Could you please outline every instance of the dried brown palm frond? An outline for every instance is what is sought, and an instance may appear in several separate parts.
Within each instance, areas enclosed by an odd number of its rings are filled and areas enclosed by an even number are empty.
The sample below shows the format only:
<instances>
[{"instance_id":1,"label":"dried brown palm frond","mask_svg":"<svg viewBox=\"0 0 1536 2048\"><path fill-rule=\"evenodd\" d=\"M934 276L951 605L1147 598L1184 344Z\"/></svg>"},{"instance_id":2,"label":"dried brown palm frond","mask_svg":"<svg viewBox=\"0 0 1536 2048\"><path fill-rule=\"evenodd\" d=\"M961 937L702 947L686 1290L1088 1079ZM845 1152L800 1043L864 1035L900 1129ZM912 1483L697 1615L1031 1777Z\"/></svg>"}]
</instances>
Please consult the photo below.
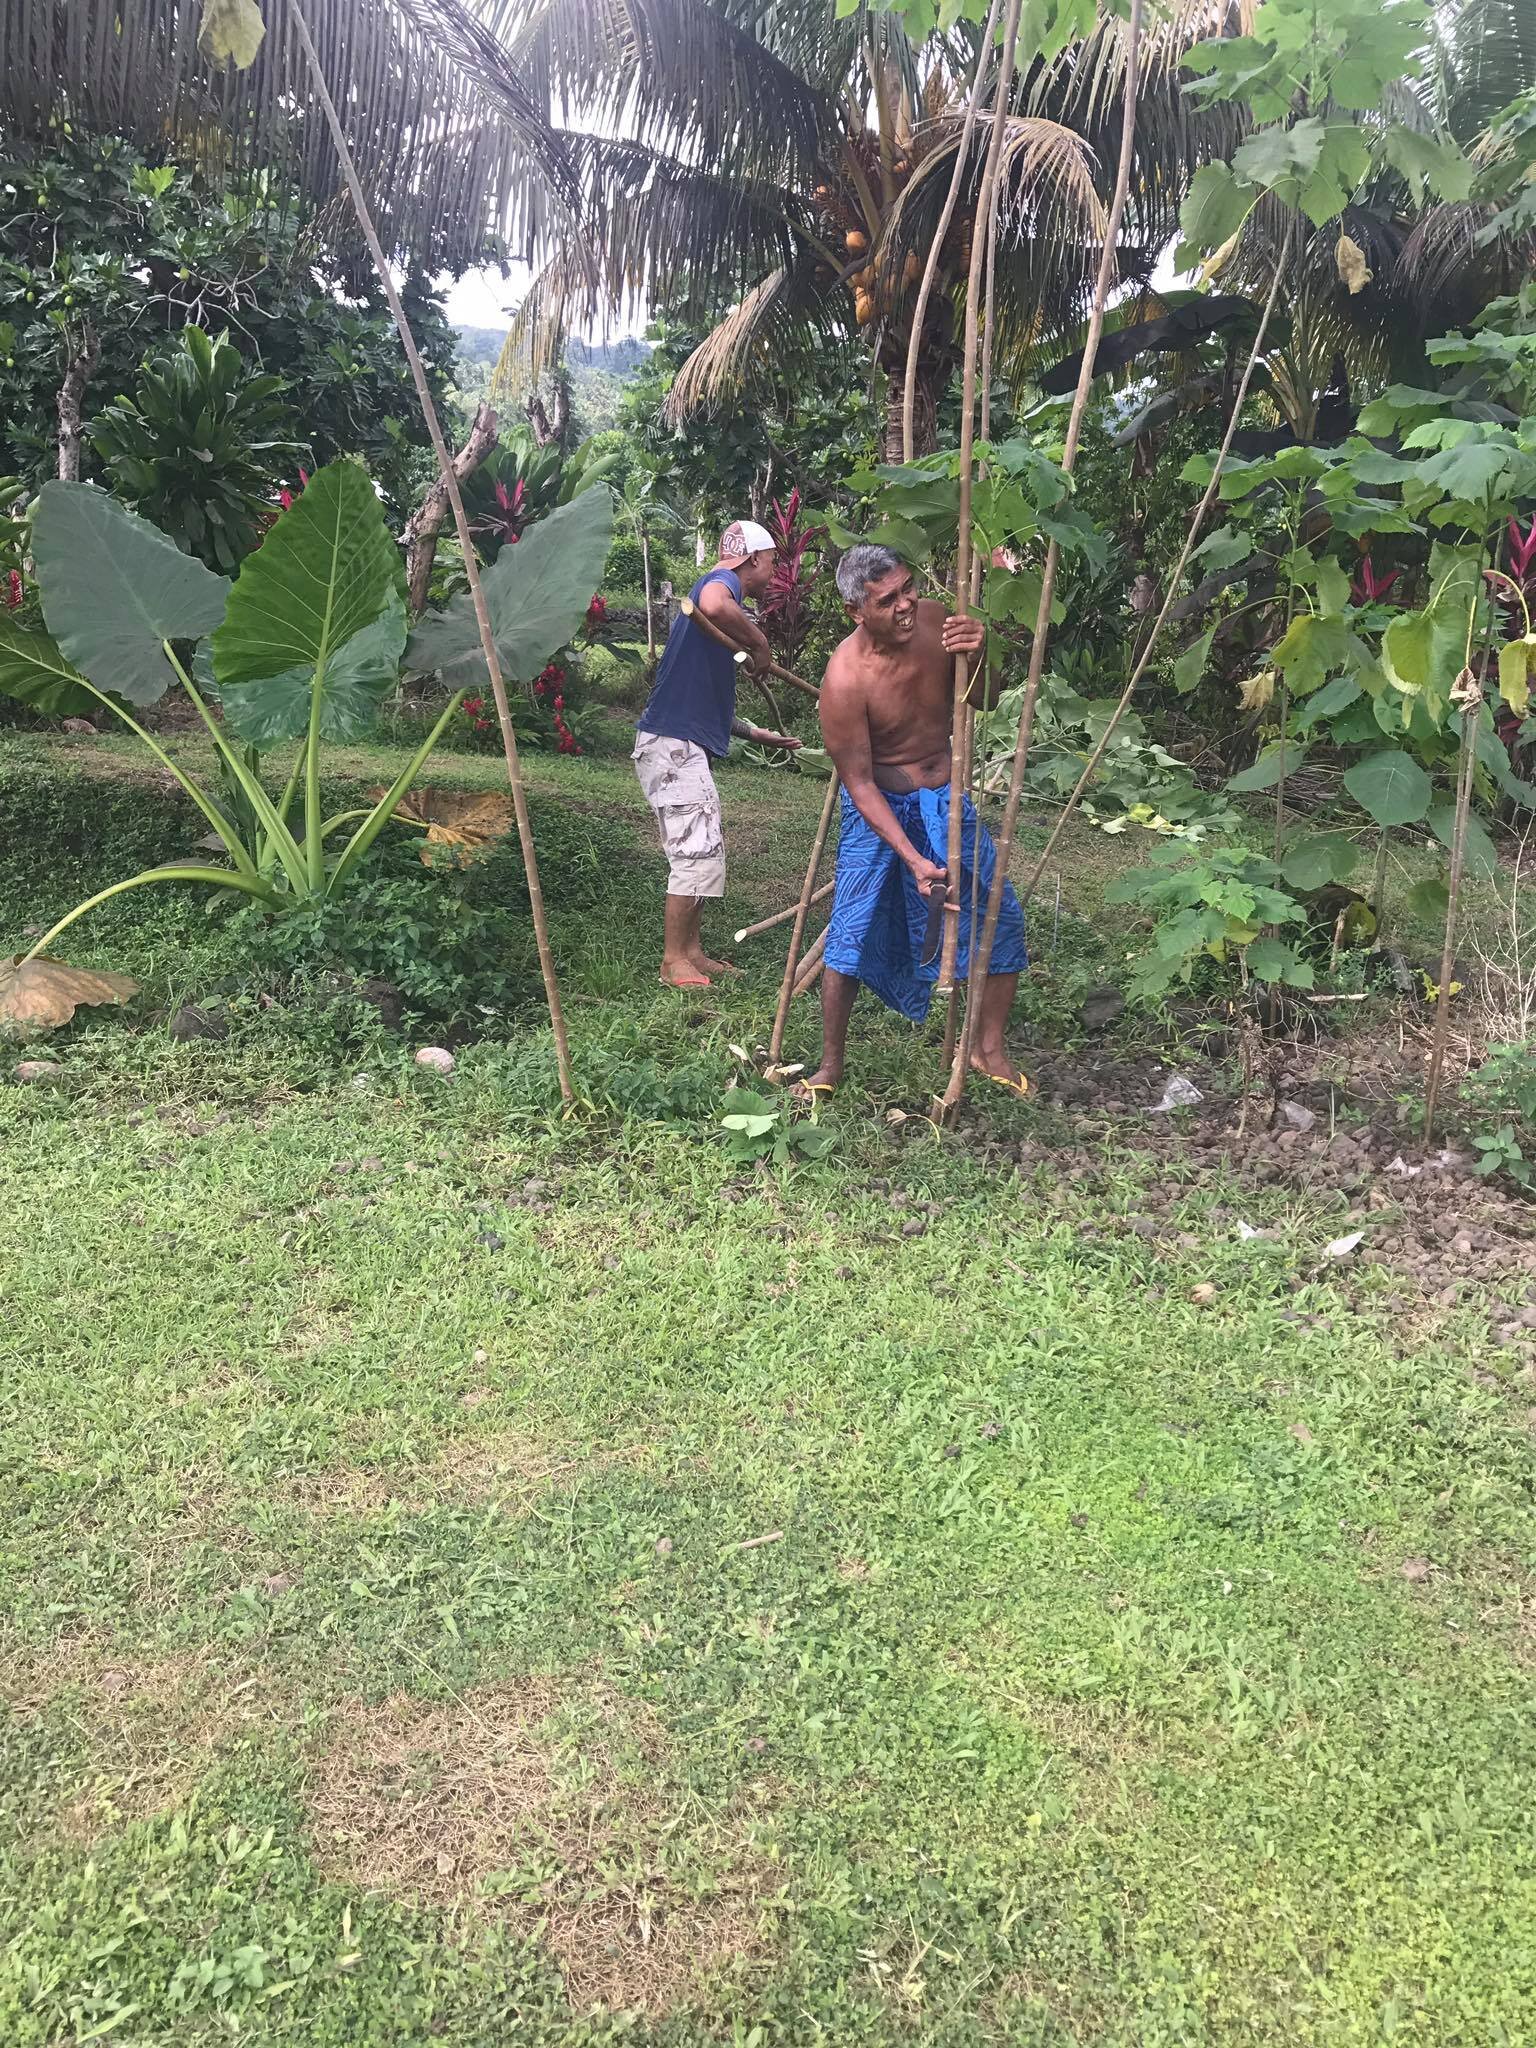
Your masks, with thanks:
<instances>
[{"instance_id":1,"label":"dried brown palm frond","mask_svg":"<svg viewBox=\"0 0 1536 2048\"><path fill-rule=\"evenodd\" d=\"M576 196L573 180L534 96L464 0L307 0L306 14L386 242L401 259L430 269L460 268L479 257L492 230L514 248L527 247ZM219 71L197 49L202 0L0 0L0 124L16 136L42 135L62 114L91 131L123 136L152 152L195 156L217 133L223 167L232 178L266 169L317 220L339 199L340 183L330 139L314 112L308 74L287 0L263 0L266 34L250 69Z\"/></svg>"},{"instance_id":2,"label":"dried brown palm frond","mask_svg":"<svg viewBox=\"0 0 1536 2048\"><path fill-rule=\"evenodd\" d=\"M707 411L728 401L750 385L789 385L796 359L810 348L813 335L829 333L836 324L837 299L817 283L810 265L803 263L776 270L754 287L712 330L681 366L667 400L663 418L674 426L696 412Z\"/></svg>"}]
</instances>

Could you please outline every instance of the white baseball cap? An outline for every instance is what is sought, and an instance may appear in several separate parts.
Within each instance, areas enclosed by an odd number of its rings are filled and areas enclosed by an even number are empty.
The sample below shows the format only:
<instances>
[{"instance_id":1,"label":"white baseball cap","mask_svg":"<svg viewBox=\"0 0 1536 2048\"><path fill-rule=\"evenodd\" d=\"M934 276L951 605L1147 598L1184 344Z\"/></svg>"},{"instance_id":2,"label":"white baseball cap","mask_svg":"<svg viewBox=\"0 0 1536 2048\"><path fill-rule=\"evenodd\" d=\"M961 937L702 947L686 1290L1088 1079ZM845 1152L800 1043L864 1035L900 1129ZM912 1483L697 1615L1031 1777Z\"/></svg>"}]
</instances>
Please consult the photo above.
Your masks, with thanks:
<instances>
[{"instance_id":1,"label":"white baseball cap","mask_svg":"<svg viewBox=\"0 0 1536 2048\"><path fill-rule=\"evenodd\" d=\"M739 520L731 523L721 536L720 556L745 558L760 552L775 552L775 543L772 536L764 526L752 520Z\"/></svg>"}]
</instances>

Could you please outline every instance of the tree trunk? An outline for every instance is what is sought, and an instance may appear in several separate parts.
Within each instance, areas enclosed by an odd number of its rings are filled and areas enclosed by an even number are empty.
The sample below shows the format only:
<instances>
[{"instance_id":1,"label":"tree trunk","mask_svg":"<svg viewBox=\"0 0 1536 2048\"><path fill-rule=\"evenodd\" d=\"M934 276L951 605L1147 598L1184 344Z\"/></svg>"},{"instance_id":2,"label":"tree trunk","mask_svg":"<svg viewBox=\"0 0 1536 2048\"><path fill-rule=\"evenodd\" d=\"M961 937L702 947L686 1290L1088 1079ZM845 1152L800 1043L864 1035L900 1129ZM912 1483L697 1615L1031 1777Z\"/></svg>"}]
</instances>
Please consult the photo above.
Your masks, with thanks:
<instances>
[{"instance_id":1,"label":"tree trunk","mask_svg":"<svg viewBox=\"0 0 1536 2048\"><path fill-rule=\"evenodd\" d=\"M408 603L413 616L420 613L426 606L434 564L436 545L451 508L446 482L440 477L433 482L406 527L403 538L407 561ZM453 458L454 477L461 485L480 467L497 443L497 417L493 409L483 404L478 409L467 440Z\"/></svg>"},{"instance_id":2,"label":"tree trunk","mask_svg":"<svg viewBox=\"0 0 1536 2048\"><path fill-rule=\"evenodd\" d=\"M537 445L544 446L555 443L564 451L569 426L571 393L568 380L558 372L552 379L552 414L546 407L537 391L527 399L526 408Z\"/></svg>"},{"instance_id":3,"label":"tree trunk","mask_svg":"<svg viewBox=\"0 0 1536 2048\"><path fill-rule=\"evenodd\" d=\"M927 364L919 362L915 389L913 454L914 460L933 452L937 446L936 395L932 370ZM903 409L904 393L904 368L888 371L886 383L886 406L883 436L883 461L898 466L904 459Z\"/></svg>"},{"instance_id":4,"label":"tree trunk","mask_svg":"<svg viewBox=\"0 0 1536 2048\"><path fill-rule=\"evenodd\" d=\"M88 324L83 330L80 345L71 358L58 395L58 476L61 481L75 482L79 480L84 395L99 358L100 348L99 337Z\"/></svg>"}]
</instances>

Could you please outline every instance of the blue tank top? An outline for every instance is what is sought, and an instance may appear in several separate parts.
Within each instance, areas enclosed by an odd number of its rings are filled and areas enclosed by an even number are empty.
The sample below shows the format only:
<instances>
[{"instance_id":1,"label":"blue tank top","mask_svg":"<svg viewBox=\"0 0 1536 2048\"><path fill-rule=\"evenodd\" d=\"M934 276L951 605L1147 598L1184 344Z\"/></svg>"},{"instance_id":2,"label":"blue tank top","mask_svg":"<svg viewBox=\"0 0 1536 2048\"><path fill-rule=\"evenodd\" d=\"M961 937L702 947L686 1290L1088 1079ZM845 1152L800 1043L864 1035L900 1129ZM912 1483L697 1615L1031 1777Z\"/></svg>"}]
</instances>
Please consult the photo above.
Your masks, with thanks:
<instances>
[{"instance_id":1,"label":"blue tank top","mask_svg":"<svg viewBox=\"0 0 1536 2048\"><path fill-rule=\"evenodd\" d=\"M726 647L680 613L673 621L650 697L637 723L639 731L694 743L711 756L722 757L729 751L738 669ZM734 600L740 605L743 591L738 577L731 569L715 567L697 581L690 594L695 605L708 583L723 582Z\"/></svg>"}]
</instances>

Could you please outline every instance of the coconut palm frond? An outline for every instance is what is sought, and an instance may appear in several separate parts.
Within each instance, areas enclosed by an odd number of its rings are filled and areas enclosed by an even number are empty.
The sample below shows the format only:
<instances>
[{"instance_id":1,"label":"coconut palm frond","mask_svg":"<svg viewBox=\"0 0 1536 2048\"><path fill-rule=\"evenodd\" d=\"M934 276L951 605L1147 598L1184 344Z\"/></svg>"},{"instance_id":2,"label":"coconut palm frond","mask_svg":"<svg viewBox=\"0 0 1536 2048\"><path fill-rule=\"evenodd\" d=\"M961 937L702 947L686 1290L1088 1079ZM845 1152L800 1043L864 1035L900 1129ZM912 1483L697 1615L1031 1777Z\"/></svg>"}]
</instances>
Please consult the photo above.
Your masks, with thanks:
<instances>
[{"instance_id":1,"label":"coconut palm frond","mask_svg":"<svg viewBox=\"0 0 1536 2048\"><path fill-rule=\"evenodd\" d=\"M675 426L690 416L732 398L757 381L784 386L797 358L808 349L812 330L829 331L834 322L826 295L818 290L810 266L802 261L779 269L764 277L701 342L680 368L664 408L664 420Z\"/></svg>"},{"instance_id":2,"label":"coconut palm frond","mask_svg":"<svg viewBox=\"0 0 1536 2048\"><path fill-rule=\"evenodd\" d=\"M1529 275L1536 252L1530 235L1500 236L1484 241L1484 233L1497 210L1492 206L1461 202L1434 205L1421 217L1403 243L1397 267L1404 296L1421 307L1424 324L1417 330L1426 335L1465 325L1492 299L1515 291Z\"/></svg>"},{"instance_id":3,"label":"coconut palm frond","mask_svg":"<svg viewBox=\"0 0 1536 2048\"><path fill-rule=\"evenodd\" d=\"M578 112L583 127L628 135L662 151L693 150L739 174L791 176L813 163L825 117L824 95L724 9L705 0L516 0L511 6L485 0L481 10L517 70L526 76L556 119Z\"/></svg>"},{"instance_id":4,"label":"coconut palm frond","mask_svg":"<svg viewBox=\"0 0 1536 2048\"><path fill-rule=\"evenodd\" d=\"M398 256L428 268L462 268L481 254L490 229L525 244L570 193L557 150L523 81L499 60L462 0L306 0L305 14L382 229ZM210 132L222 138L221 165L237 181L252 171L272 170L276 188L292 187L305 214L320 218L341 190L334 152L319 119L289 0L265 0L266 33L255 61L244 73L215 71L198 53L199 0L0 0L0 124L18 136L40 136L63 115L94 131L124 136L150 151L206 157Z\"/></svg>"},{"instance_id":5,"label":"coconut palm frond","mask_svg":"<svg viewBox=\"0 0 1536 2048\"><path fill-rule=\"evenodd\" d=\"M1513 97L1536 80L1536 0L1460 0L1460 4L1436 10L1435 35L1430 73L1440 113L1453 134L1466 146L1483 134Z\"/></svg>"},{"instance_id":6,"label":"coconut palm frond","mask_svg":"<svg viewBox=\"0 0 1536 2048\"><path fill-rule=\"evenodd\" d=\"M577 242L562 246L538 272L516 309L487 385L488 397L518 399L534 389L545 372L556 367L562 359L565 338L573 324L585 322L601 292L594 284L591 263Z\"/></svg>"},{"instance_id":7,"label":"coconut palm frond","mask_svg":"<svg viewBox=\"0 0 1536 2048\"><path fill-rule=\"evenodd\" d=\"M564 137L572 161L577 165L584 194L578 231L594 276L613 301L682 284L688 317L715 318L720 308L771 267L788 262L799 245L800 206L775 184L738 179L629 141L584 135Z\"/></svg>"}]
</instances>

